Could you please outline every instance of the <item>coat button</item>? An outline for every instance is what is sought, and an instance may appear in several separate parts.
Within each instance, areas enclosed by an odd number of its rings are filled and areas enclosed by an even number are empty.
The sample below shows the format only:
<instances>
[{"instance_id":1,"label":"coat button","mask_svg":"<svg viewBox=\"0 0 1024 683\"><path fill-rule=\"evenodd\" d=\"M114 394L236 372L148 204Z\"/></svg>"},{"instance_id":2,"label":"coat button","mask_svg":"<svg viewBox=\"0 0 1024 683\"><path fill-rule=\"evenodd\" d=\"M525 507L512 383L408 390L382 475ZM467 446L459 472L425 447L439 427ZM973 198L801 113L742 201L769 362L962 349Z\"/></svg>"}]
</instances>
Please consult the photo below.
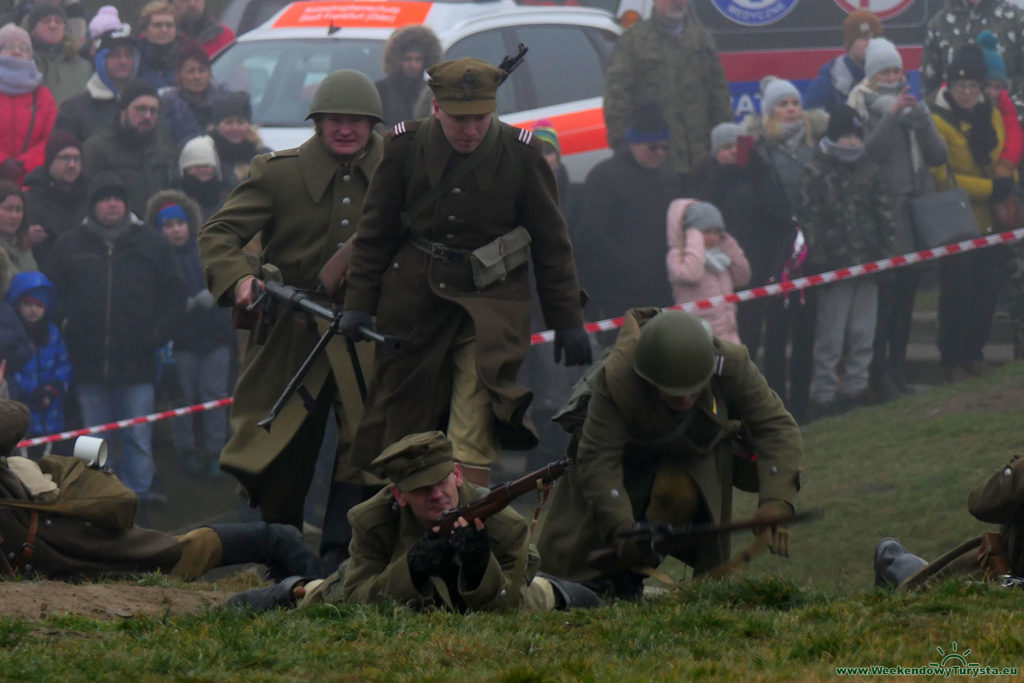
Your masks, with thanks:
<instances>
[{"instance_id":1,"label":"coat button","mask_svg":"<svg viewBox=\"0 0 1024 683\"><path fill-rule=\"evenodd\" d=\"M456 217L453 215L449 215L448 217L448 221L450 222L454 222L456 221Z\"/></svg>"},{"instance_id":2,"label":"coat button","mask_svg":"<svg viewBox=\"0 0 1024 683\"><path fill-rule=\"evenodd\" d=\"M351 204L351 200L352 201L350 197L345 197L341 200L343 205L347 205Z\"/></svg>"},{"instance_id":3,"label":"coat button","mask_svg":"<svg viewBox=\"0 0 1024 683\"><path fill-rule=\"evenodd\" d=\"M339 222L342 227L346 227L350 225L350 223L349 219L343 219Z\"/></svg>"},{"instance_id":4,"label":"coat button","mask_svg":"<svg viewBox=\"0 0 1024 683\"><path fill-rule=\"evenodd\" d=\"M778 470L777 466L773 464L769 467L769 471L772 475L777 474Z\"/></svg>"},{"instance_id":5,"label":"coat button","mask_svg":"<svg viewBox=\"0 0 1024 683\"><path fill-rule=\"evenodd\" d=\"M461 188L457 187L455 187L454 189L453 187L452 193L456 195L461 194Z\"/></svg>"},{"instance_id":6,"label":"coat button","mask_svg":"<svg viewBox=\"0 0 1024 683\"><path fill-rule=\"evenodd\" d=\"M620 494L618 490L613 488L614 489L611 489L609 493L610 497L614 499L619 497Z\"/></svg>"},{"instance_id":7,"label":"coat button","mask_svg":"<svg viewBox=\"0 0 1024 683\"><path fill-rule=\"evenodd\" d=\"M344 176L343 174L342 180L345 182L350 182L351 180L351 175L349 174L345 174Z\"/></svg>"},{"instance_id":8,"label":"coat button","mask_svg":"<svg viewBox=\"0 0 1024 683\"><path fill-rule=\"evenodd\" d=\"M397 269L399 268L399 264L397 261L393 263L393 269Z\"/></svg>"},{"instance_id":9,"label":"coat button","mask_svg":"<svg viewBox=\"0 0 1024 683\"><path fill-rule=\"evenodd\" d=\"M454 234L450 233L449 233L445 235L446 239L454 239Z\"/></svg>"},{"instance_id":10,"label":"coat button","mask_svg":"<svg viewBox=\"0 0 1024 683\"><path fill-rule=\"evenodd\" d=\"M440 289L444 289L446 288L446 284L443 282L442 282L438 285Z\"/></svg>"}]
</instances>

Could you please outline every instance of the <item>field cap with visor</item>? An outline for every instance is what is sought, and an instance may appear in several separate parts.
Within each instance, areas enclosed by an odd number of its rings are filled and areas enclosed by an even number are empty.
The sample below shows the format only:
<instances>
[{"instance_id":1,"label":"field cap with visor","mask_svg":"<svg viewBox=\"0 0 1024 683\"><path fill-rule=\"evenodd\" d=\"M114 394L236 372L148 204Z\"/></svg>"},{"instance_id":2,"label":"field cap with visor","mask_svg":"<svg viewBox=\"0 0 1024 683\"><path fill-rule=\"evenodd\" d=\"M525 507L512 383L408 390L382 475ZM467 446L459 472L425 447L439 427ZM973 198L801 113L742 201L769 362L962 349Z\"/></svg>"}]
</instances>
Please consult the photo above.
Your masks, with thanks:
<instances>
[{"instance_id":1,"label":"field cap with visor","mask_svg":"<svg viewBox=\"0 0 1024 683\"><path fill-rule=\"evenodd\" d=\"M429 78L427 84L432 91L440 109L445 113L452 116L489 114L494 112L497 107L496 96L497 90L508 74L498 67L479 59L468 57L439 63L427 70Z\"/></svg>"},{"instance_id":2,"label":"field cap with visor","mask_svg":"<svg viewBox=\"0 0 1024 683\"><path fill-rule=\"evenodd\" d=\"M371 467L378 476L391 481L400 491L404 493L426 486L432 486L439 483L454 471L453 445L440 430L409 435L388 447L371 463Z\"/></svg>"}]
</instances>

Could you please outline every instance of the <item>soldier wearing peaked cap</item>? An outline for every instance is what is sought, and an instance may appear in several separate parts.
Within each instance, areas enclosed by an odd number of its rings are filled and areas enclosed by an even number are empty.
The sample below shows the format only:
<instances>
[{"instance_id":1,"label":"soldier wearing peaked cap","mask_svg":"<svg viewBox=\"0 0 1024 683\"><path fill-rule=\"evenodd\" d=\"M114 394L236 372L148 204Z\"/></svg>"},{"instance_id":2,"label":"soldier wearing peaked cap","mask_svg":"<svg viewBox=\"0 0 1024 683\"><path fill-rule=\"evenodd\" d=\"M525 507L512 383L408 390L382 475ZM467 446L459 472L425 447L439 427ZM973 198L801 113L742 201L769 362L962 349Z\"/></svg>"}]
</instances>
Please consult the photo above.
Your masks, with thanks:
<instances>
[{"instance_id":1,"label":"soldier wearing peaked cap","mask_svg":"<svg viewBox=\"0 0 1024 683\"><path fill-rule=\"evenodd\" d=\"M303 596L300 606L332 602L369 603L391 599L414 608L438 607L466 611L498 611L518 608L541 610L599 606L600 600L584 586L537 573L538 555L530 540L528 523L510 506L485 519L469 523L461 517L450 534L438 533L433 525L448 511L466 506L489 492L465 482L461 466L453 460L453 443L438 431L410 435L389 446L371 464L377 474L391 483L373 497L351 509L348 516L353 530L349 561L327 579L307 581L310 577L294 577L275 586L247 592L233 598L233 604L264 607L293 606L298 593Z\"/></svg>"},{"instance_id":2,"label":"soldier wearing peaked cap","mask_svg":"<svg viewBox=\"0 0 1024 683\"><path fill-rule=\"evenodd\" d=\"M286 285L315 290L319 272L328 260L341 264L326 285L332 292L344 281L344 260L334 256L349 252L366 191L381 156L382 139L371 128L381 117L381 102L370 78L353 70L340 70L327 75L316 90L308 117L315 121L315 134L297 148L256 156L247 179L234 189L223 208L210 218L198 235L200 255L209 288L221 305L243 307L252 303L252 284L275 267ZM292 397L268 433L257 426L313 348L325 323L313 333L304 314L280 309L263 345L250 345L245 352L231 410L232 437L220 455L220 467L236 476L264 520L302 527L305 496L310 485L326 422L332 409L338 422L337 456L321 550L335 564L344 558L348 543L345 512L380 482L347 459L348 447L363 408L344 340L333 340L304 377L304 387L315 400L316 408L309 413L299 395ZM257 260L242 248L258 235L263 243ZM363 367L370 368L373 347L364 344L359 353ZM342 528L332 527L332 520L340 521Z\"/></svg>"},{"instance_id":3,"label":"soldier wearing peaked cap","mask_svg":"<svg viewBox=\"0 0 1024 683\"><path fill-rule=\"evenodd\" d=\"M368 193L350 270L341 329L346 335L359 340L358 326L369 324L374 315L379 332L409 339L408 352L400 356L378 355L364 417L357 432L352 453L355 462L368 464L384 447L411 433L445 427L469 481L485 485L500 448L528 449L538 444L536 434L525 413L533 395L515 380L528 348L530 296L526 263L532 261L546 326L556 329L555 354L571 365L590 362L590 346L582 326L581 300L567 228L558 207L555 180L532 133L503 124L495 117L497 89L508 73L481 60L466 58L441 63L428 70L434 112L427 120L398 123L385 139L383 158Z\"/></svg>"}]
</instances>

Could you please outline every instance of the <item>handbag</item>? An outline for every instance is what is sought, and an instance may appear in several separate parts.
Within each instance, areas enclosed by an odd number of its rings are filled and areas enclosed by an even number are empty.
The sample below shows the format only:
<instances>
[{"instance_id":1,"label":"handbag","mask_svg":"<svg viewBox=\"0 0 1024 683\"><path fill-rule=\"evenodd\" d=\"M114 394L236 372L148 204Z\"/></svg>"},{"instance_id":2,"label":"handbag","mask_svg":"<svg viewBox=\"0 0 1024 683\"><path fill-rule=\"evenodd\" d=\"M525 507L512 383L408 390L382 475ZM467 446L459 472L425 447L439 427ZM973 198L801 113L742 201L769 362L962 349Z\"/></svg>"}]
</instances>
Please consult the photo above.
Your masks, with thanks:
<instances>
[{"instance_id":1,"label":"handbag","mask_svg":"<svg viewBox=\"0 0 1024 683\"><path fill-rule=\"evenodd\" d=\"M994 226L997 230L1014 230L1022 226L1023 221L1019 195L1015 192L1004 200L997 203L993 203L991 208Z\"/></svg>"},{"instance_id":2,"label":"handbag","mask_svg":"<svg viewBox=\"0 0 1024 683\"><path fill-rule=\"evenodd\" d=\"M909 204L916 247L920 249L928 249L948 244L979 237L980 231L966 191L958 186L950 165L946 164L948 179L952 185L951 189L940 191L911 198Z\"/></svg>"}]
</instances>

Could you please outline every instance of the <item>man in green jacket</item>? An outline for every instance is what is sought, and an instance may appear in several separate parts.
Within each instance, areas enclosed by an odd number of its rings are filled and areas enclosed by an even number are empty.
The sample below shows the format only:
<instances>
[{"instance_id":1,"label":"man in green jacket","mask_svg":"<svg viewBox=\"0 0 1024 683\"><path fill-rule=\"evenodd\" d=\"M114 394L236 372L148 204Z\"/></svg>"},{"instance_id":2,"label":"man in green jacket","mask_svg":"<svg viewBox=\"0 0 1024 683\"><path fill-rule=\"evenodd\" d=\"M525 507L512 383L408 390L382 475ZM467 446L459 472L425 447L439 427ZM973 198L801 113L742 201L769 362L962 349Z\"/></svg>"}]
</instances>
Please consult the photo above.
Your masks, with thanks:
<instances>
[{"instance_id":1,"label":"man in green jacket","mask_svg":"<svg viewBox=\"0 0 1024 683\"><path fill-rule=\"evenodd\" d=\"M710 131L716 124L734 119L727 83L713 38L703 27L690 7L690 0L653 0L654 9L651 18L630 27L617 41L607 70L604 97L604 113L610 147L624 143L632 112L646 103L656 103L669 124L671 145L668 160L673 170L685 177L701 159L710 154Z\"/></svg>"},{"instance_id":2,"label":"man in green jacket","mask_svg":"<svg viewBox=\"0 0 1024 683\"><path fill-rule=\"evenodd\" d=\"M360 72L345 70L330 73L320 84L312 100L309 117L315 119L315 134L299 147L255 157L248 178L233 191L222 208L203 226L197 241L209 288L221 305L244 307L252 303L253 282L260 289L265 271L276 270L285 284L308 290L317 289L321 267L344 245L343 254L350 250L367 187L381 157L381 139L371 128L381 117L380 100L371 80ZM236 476L264 520L302 526L304 505L330 410L334 409L338 425L337 457L321 553L335 553L334 563L344 558L349 536L344 526L346 509L365 497L362 487L379 483L373 476L348 463L347 455L352 431L362 415L362 403L343 339L334 339L306 374L303 385L317 405L310 413L297 394L284 407L268 433L258 426L317 341L304 314L280 309L263 345L250 345L245 352L231 410L232 436L220 455L221 468ZM362 344L360 363L368 369L373 348ZM258 257L242 248L258 237L261 245ZM340 269L330 287L337 287L346 272ZM342 528L331 529L331 521L340 521Z\"/></svg>"},{"instance_id":3,"label":"man in green jacket","mask_svg":"<svg viewBox=\"0 0 1024 683\"><path fill-rule=\"evenodd\" d=\"M615 346L601 367L590 376L589 400L562 417L574 433L569 450L574 464L554 489L538 544L544 571L627 597L639 594L642 576L634 571L658 562L618 536L643 520L681 525L690 522L719 524L731 520L733 484L759 493L760 505L757 515L767 524L790 515L798 488L802 443L797 425L749 357L745 348L713 337L707 323L682 311L629 310ZM700 575L708 572L729 558L729 538L725 535L697 542L673 554ZM734 439L742 437L745 447L756 451L756 483L741 478L744 471L735 466ZM586 563L590 551L616 547L620 569L596 569ZM771 551L788 555L788 530L772 526Z\"/></svg>"}]
</instances>

